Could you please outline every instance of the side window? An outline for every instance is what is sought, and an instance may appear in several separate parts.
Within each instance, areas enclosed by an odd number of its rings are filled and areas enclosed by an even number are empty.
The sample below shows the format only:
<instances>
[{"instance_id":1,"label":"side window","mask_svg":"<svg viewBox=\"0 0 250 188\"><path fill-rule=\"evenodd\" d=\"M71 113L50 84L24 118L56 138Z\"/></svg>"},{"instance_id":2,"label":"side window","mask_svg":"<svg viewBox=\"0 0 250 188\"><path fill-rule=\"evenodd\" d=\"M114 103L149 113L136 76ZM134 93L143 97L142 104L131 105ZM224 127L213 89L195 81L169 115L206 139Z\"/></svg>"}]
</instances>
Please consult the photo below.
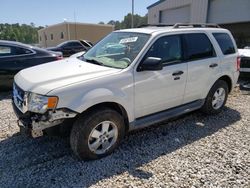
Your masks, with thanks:
<instances>
[{"instance_id":1,"label":"side window","mask_svg":"<svg viewBox=\"0 0 250 188\"><path fill-rule=\"evenodd\" d=\"M164 64L175 63L173 62L180 61L182 58L181 43L181 39L179 35L173 35L171 36L165 36L158 39L151 47L147 53L144 59L145 59L148 57L154 57L161 58L163 63Z\"/></svg>"},{"instance_id":2,"label":"side window","mask_svg":"<svg viewBox=\"0 0 250 188\"><path fill-rule=\"evenodd\" d=\"M76 47L82 47L84 46L79 43L81 42L73 42L73 46Z\"/></svg>"},{"instance_id":3,"label":"side window","mask_svg":"<svg viewBox=\"0 0 250 188\"><path fill-rule=\"evenodd\" d=\"M200 33L195 33L193 34L185 34L184 37L185 42L186 46L186 60L192 61L193 60L203 59L208 58L215 57L216 55L212 44L208 37L207 38L206 34Z\"/></svg>"},{"instance_id":4,"label":"side window","mask_svg":"<svg viewBox=\"0 0 250 188\"><path fill-rule=\"evenodd\" d=\"M11 55L23 55L32 54L33 52L32 51L25 48L15 47L11 47Z\"/></svg>"},{"instance_id":5,"label":"side window","mask_svg":"<svg viewBox=\"0 0 250 188\"><path fill-rule=\"evenodd\" d=\"M6 46L0 46L0 57L7 56L23 55L31 54L34 53L30 50L23 48L11 46L12 47Z\"/></svg>"},{"instance_id":6,"label":"side window","mask_svg":"<svg viewBox=\"0 0 250 188\"><path fill-rule=\"evenodd\" d=\"M0 46L0 57L8 56L11 55L11 48L7 46Z\"/></svg>"},{"instance_id":7,"label":"side window","mask_svg":"<svg viewBox=\"0 0 250 188\"><path fill-rule=\"evenodd\" d=\"M75 42L69 42L64 45L66 47L76 47L81 46L79 43Z\"/></svg>"},{"instance_id":8,"label":"side window","mask_svg":"<svg viewBox=\"0 0 250 188\"><path fill-rule=\"evenodd\" d=\"M213 33L213 35L218 43L224 55L234 54L236 51L233 43L230 36L226 33Z\"/></svg>"}]
</instances>

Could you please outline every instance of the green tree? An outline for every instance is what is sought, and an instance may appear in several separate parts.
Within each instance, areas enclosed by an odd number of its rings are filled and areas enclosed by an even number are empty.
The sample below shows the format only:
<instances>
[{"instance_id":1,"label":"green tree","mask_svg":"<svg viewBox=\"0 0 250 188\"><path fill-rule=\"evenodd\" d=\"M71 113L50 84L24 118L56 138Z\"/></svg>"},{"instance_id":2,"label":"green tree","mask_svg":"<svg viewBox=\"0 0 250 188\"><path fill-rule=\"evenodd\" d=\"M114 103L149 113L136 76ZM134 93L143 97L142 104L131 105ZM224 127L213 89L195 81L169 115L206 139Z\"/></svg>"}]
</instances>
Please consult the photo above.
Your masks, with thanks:
<instances>
[{"instance_id":1,"label":"green tree","mask_svg":"<svg viewBox=\"0 0 250 188\"><path fill-rule=\"evenodd\" d=\"M36 27L34 23L32 23L29 25L25 24L19 25L18 23L14 24L10 24L4 23L6 24L0 24L0 39L3 40L8 40L17 41L29 44L33 44L38 43L38 36L37 32L38 30L44 28L40 26L38 27Z\"/></svg>"},{"instance_id":2,"label":"green tree","mask_svg":"<svg viewBox=\"0 0 250 188\"><path fill-rule=\"evenodd\" d=\"M128 14L127 14L121 22L113 20L111 20L107 23L113 25L115 26L115 30L131 28L132 24L132 14L130 13ZM142 25L146 25L148 21L148 15L142 16L141 16L137 14L135 15L134 16L134 26L135 28L140 26Z\"/></svg>"}]
</instances>

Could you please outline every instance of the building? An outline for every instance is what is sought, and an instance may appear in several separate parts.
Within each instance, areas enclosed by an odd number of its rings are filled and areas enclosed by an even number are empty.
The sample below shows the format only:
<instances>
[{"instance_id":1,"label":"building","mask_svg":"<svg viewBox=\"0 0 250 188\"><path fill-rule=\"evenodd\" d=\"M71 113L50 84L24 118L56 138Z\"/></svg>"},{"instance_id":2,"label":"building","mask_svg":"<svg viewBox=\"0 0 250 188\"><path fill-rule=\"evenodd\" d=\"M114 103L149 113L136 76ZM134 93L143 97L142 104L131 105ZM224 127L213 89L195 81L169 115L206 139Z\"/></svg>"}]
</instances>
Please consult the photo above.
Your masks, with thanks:
<instances>
[{"instance_id":1,"label":"building","mask_svg":"<svg viewBox=\"0 0 250 188\"><path fill-rule=\"evenodd\" d=\"M250 0L187 0L161 0L148 7L148 24L158 24L189 23L218 23L221 27L229 29L233 34L239 47L250 46Z\"/></svg>"},{"instance_id":2,"label":"building","mask_svg":"<svg viewBox=\"0 0 250 188\"><path fill-rule=\"evenodd\" d=\"M49 26L42 29L38 31L39 46L44 47L50 47L55 46L63 42L68 40L81 39L87 40L93 42L91 43L95 43L114 30L114 26L111 25L97 24L73 23L71 22L64 22L58 24Z\"/></svg>"}]
</instances>

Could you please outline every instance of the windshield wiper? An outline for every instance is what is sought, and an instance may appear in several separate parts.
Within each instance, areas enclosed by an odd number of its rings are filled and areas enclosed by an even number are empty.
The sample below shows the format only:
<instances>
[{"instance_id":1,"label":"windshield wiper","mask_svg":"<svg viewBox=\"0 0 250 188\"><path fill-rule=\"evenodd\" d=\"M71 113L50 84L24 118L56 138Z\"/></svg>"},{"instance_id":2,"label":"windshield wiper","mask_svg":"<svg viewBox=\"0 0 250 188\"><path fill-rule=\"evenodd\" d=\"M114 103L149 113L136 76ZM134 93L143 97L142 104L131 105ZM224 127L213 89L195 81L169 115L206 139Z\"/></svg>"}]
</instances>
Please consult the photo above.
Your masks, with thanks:
<instances>
[{"instance_id":1,"label":"windshield wiper","mask_svg":"<svg viewBox=\"0 0 250 188\"><path fill-rule=\"evenodd\" d=\"M103 63L94 59L88 59L84 58L85 61L91 63L98 65L105 65Z\"/></svg>"}]
</instances>

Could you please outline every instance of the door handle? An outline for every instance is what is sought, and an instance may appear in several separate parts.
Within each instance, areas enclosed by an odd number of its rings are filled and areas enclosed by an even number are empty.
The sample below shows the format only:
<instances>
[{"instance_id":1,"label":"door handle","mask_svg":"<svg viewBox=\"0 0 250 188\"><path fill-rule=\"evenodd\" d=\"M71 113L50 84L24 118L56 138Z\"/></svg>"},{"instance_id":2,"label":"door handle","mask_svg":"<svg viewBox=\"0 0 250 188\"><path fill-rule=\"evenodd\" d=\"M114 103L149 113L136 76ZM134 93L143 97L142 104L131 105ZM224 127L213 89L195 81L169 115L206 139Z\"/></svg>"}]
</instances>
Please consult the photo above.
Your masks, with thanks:
<instances>
[{"instance_id":1,"label":"door handle","mask_svg":"<svg viewBox=\"0 0 250 188\"><path fill-rule=\"evenodd\" d=\"M211 68L214 68L218 66L218 65L219 64L215 63L208 66Z\"/></svg>"},{"instance_id":2,"label":"door handle","mask_svg":"<svg viewBox=\"0 0 250 188\"><path fill-rule=\"evenodd\" d=\"M185 72L181 71L177 71L173 73L172 76L179 76L183 74Z\"/></svg>"}]
</instances>

